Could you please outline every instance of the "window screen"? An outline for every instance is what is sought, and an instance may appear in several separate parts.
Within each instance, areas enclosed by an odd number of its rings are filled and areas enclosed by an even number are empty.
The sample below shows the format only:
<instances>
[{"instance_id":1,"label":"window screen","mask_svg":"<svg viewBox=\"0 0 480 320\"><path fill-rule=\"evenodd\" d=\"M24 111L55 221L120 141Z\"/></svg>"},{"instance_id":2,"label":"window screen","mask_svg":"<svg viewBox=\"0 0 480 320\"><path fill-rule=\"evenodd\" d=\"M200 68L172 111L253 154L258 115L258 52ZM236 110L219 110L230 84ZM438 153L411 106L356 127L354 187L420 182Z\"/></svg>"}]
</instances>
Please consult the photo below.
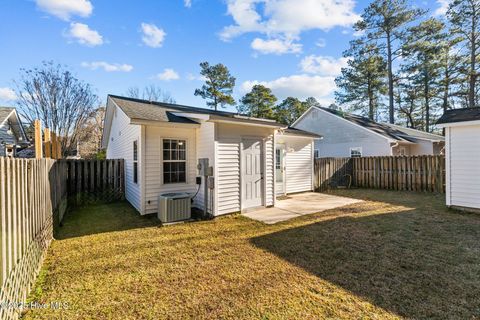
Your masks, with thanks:
<instances>
[{"instance_id":1,"label":"window screen","mask_svg":"<svg viewBox=\"0 0 480 320\"><path fill-rule=\"evenodd\" d=\"M186 140L168 139L163 139L163 181L165 184L174 183L186 183Z\"/></svg>"}]
</instances>

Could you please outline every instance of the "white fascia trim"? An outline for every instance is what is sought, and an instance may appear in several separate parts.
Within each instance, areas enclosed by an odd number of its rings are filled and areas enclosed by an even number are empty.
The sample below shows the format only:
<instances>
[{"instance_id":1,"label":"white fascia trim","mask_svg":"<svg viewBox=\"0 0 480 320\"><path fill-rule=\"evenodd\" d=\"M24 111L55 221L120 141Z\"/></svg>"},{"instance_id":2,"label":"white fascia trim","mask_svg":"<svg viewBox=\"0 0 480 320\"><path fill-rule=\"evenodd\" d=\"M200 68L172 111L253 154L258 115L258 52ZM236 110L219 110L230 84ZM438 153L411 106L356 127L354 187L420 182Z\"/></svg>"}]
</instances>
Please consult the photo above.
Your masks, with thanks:
<instances>
[{"instance_id":1,"label":"white fascia trim","mask_svg":"<svg viewBox=\"0 0 480 320\"><path fill-rule=\"evenodd\" d=\"M15 115L17 121L20 128L21 132L23 136L24 141L29 141L28 137L27 136L23 127L23 125L20 118L17 113L15 107L4 120L0 123L0 127L2 127L8 120L12 115Z\"/></svg>"},{"instance_id":2,"label":"white fascia trim","mask_svg":"<svg viewBox=\"0 0 480 320\"><path fill-rule=\"evenodd\" d=\"M0 127L2 126L7 122L11 115L15 113L15 109L13 109L5 119L0 123Z\"/></svg>"},{"instance_id":3,"label":"white fascia trim","mask_svg":"<svg viewBox=\"0 0 480 320\"><path fill-rule=\"evenodd\" d=\"M313 107L314 109L314 106L310 106L312 107L308 107L310 108L306 110L308 111L306 111L296 120L295 121L291 126L291 127L295 127L297 123L307 115L312 109Z\"/></svg>"},{"instance_id":4,"label":"white fascia trim","mask_svg":"<svg viewBox=\"0 0 480 320\"><path fill-rule=\"evenodd\" d=\"M284 129L287 127L281 126L283 127L276 125L269 125L253 123L241 122L236 121L232 120L233 121L227 120L221 120L213 119L208 121L218 123L224 123L240 125L245 126L252 126L269 128L278 129Z\"/></svg>"},{"instance_id":5,"label":"white fascia trim","mask_svg":"<svg viewBox=\"0 0 480 320\"><path fill-rule=\"evenodd\" d=\"M109 97L108 98L106 103L106 107L104 121L104 126L102 134L102 148L107 148L108 146L108 142L110 137L111 127L113 120L114 115L114 111L111 111L112 108L109 108L109 101L112 102L117 109L121 110L115 102L114 100ZM106 125L105 126L107 119L108 116L108 129ZM109 135L105 135L105 130L107 130L108 134Z\"/></svg>"},{"instance_id":6,"label":"white fascia trim","mask_svg":"<svg viewBox=\"0 0 480 320\"><path fill-rule=\"evenodd\" d=\"M335 117L344 121L350 124L351 125L355 126L384 139L385 139L389 142L392 142L395 143L399 141L397 140L389 138L388 138L382 135L364 127L360 125L354 123L350 121L338 116L323 110L317 107L313 106L312 108L315 108L320 111L328 115Z\"/></svg>"},{"instance_id":7,"label":"white fascia trim","mask_svg":"<svg viewBox=\"0 0 480 320\"><path fill-rule=\"evenodd\" d=\"M135 125L144 125L161 127L178 128L192 128L190 129L200 128L200 124L194 124L180 123L168 122L152 120L132 119L131 118L130 123L130 124Z\"/></svg>"},{"instance_id":8,"label":"white fascia trim","mask_svg":"<svg viewBox=\"0 0 480 320\"><path fill-rule=\"evenodd\" d=\"M208 120L210 119L210 115L206 114L188 113L174 112L170 112L176 116L178 116L187 118L204 120Z\"/></svg>"},{"instance_id":9,"label":"white fascia trim","mask_svg":"<svg viewBox=\"0 0 480 320\"><path fill-rule=\"evenodd\" d=\"M440 124L436 125L440 128L457 127L461 126L465 126L480 125L480 120L473 120L471 121L467 121L448 123Z\"/></svg>"}]
</instances>

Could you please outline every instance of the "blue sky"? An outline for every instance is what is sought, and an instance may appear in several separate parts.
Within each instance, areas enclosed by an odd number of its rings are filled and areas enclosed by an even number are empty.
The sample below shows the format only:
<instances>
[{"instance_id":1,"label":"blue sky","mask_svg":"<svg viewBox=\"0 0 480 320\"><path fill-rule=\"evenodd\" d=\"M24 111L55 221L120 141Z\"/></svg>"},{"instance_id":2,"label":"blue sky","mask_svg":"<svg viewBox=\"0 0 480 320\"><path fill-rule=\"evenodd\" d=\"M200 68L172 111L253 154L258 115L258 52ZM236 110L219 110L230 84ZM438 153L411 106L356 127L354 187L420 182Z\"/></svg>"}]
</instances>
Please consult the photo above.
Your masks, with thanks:
<instances>
[{"instance_id":1,"label":"blue sky","mask_svg":"<svg viewBox=\"0 0 480 320\"><path fill-rule=\"evenodd\" d=\"M0 105L14 105L13 80L18 78L20 68L30 68L38 65L44 60L51 60L69 66L78 77L92 85L101 99L105 100L107 94L124 94L129 87L154 84L170 92L178 103L199 106L206 105L202 99L193 95L194 90L203 84L199 76L199 62L224 63L237 79L235 94L237 101L254 83L262 83L270 87L280 99L290 95L302 98L314 96L325 104L333 101L334 79L345 62L340 56L355 35L351 27L368 2L348 0L191 0L123 1L91 0L0 0L0 71ZM415 1L416 6L430 9L432 14L439 14L448 0Z\"/></svg>"}]
</instances>

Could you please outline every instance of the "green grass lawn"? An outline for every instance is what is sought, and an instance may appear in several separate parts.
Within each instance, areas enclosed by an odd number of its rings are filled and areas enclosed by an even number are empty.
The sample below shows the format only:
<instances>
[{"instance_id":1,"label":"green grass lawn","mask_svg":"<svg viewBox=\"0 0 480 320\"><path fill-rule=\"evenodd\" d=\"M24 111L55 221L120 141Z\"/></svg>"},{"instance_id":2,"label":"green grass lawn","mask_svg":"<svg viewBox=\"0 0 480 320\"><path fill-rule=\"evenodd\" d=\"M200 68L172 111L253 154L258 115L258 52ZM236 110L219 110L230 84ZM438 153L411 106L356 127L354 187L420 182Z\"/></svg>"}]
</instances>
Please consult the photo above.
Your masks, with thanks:
<instances>
[{"instance_id":1,"label":"green grass lawn","mask_svg":"<svg viewBox=\"0 0 480 320\"><path fill-rule=\"evenodd\" d=\"M270 226L236 215L208 221L160 227L154 218L139 217L128 204L100 205L82 208L68 214L49 251L41 277L32 299L39 302L67 302L70 308L61 310L31 310L24 315L26 319L317 319L333 318L368 319L411 318L465 319L480 318L480 215L468 214L447 210L442 196L410 193L366 190L335 191L339 195L365 199L362 203L299 218L283 223Z\"/></svg>"}]
</instances>

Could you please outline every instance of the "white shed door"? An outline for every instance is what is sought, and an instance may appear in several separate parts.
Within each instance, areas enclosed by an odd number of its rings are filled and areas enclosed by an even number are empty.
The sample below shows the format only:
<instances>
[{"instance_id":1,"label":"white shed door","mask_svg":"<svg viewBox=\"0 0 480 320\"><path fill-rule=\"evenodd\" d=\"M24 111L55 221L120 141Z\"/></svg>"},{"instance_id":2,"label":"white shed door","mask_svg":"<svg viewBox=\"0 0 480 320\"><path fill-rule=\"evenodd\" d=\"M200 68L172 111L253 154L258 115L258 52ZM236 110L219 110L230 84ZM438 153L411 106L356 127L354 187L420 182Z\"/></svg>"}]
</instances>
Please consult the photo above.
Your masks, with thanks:
<instances>
[{"instance_id":1,"label":"white shed door","mask_svg":"<svg viewBox=\"0 0 480 320\"><path fill-rule=\"evenodd\" d=\"M242 181L243 189L242 206L244 209L263 205L262 204L263 192L263 179L262 156L262 142L258 140L252 140L243 140L242 161Z\"/></svg>"}]
</instances>

